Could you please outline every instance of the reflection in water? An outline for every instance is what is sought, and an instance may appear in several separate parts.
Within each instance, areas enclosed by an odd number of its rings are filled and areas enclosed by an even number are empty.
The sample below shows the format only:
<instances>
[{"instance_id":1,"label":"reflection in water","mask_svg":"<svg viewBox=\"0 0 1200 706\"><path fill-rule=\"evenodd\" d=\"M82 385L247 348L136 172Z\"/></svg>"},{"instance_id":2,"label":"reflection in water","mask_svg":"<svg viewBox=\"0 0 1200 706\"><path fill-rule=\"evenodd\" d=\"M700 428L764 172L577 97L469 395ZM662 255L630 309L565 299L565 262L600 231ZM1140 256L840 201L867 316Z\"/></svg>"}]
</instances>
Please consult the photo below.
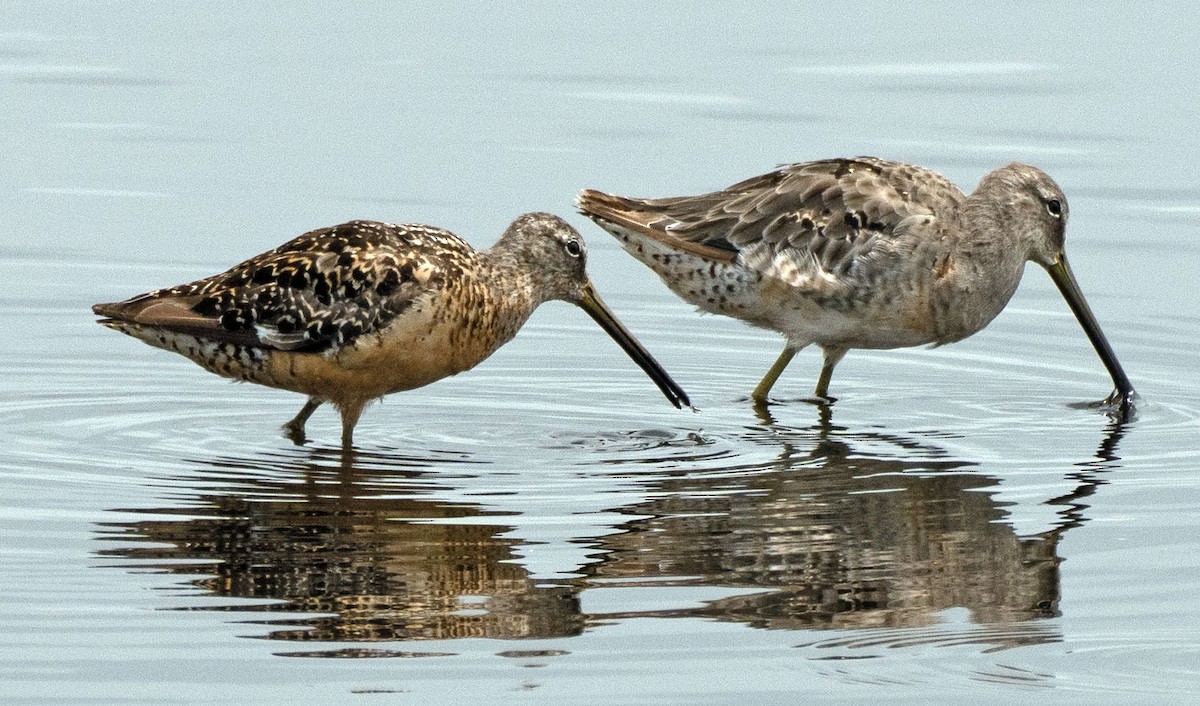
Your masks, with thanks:
<instances>
[{"instance_id":1,"label":"reflection in water","mask_svg":"<svg viewBox=\"0 0 1200 706\"><path fill-rule=\"evenodd\" d=\"M974 641L1009 646L1058 639L1044 627L1024 621L1058 615L1059 581L1057 546L1063 532L1084 522L1082 499L1103 482L1097 476L1112 466L1121 429L1115 422L1096 457L1068 476L1077 484L1071 493L1048 502L1064 506L1055 528L1036 535L1018 538L990 494L982 491L997 481L967 470L972 464L950 458L938 447L883 433L852 433L831 423L828 407L821 407L821 423L805 430L780 427L769 416L745 438L781 449L773 472L722 478L719 485L704 476L685 474L658 482L654 499L624 510L647 518L621 526L626 531L605 538L606 559L596 569L595 576L636 579L638 585L653 585L659 577L695 576L698 583L774 589L711 602L701 609L658 612L658 616L700 615L767 628L908 628L939 625L947 608L967 608L972 622L992 626L966 638L960 629L938 636L897 630L871 644L938 641ZM884 445L899 450L900 454L864 453Z\"/></svg>"},{"instance_id":2,"label":"reflection in water","mask_svg":"<svg viewBox=\"0 0 1200 706\"><path fill-rule=\"evenodd\" d=\"M534 589L523 567L514 562L513 541L498 536L511 528L497 524L441 523L485 514L476 506L427 499L440 478L421 480L432 473L432 460L420 471L391 457L357 454L350 464L338 453L320 451L294 465L279 464L270 474L243 461L223 460L212 463L218 474L241 473L229 486L198 495L184 506L149 511L156 515L181 515L184 519L158 519L104 525L105 538L152 542L100 553L142 560L139 566L195 575L197 559L215 562L202 570L212 575L191 582L214 596L283 600L254 606L231 605L228 609L322 614L268 622L287 628L270 633L275 639L329 641L441 639L467 637L550 637L580 632L583 623L574 594L566 588Z\"/></svg>"},{"instance_id":3,"label":"reflection in water","mask_svg":"<svg viewBox=\"0 0 1200 706\"><path fill-rule=\"evenodd\" d=\"M932 443L936 435L856 432L834 425L824 407L817 424L804 428L782 427L766 414L737 440L742 448L770 450L772 461L748 463L737 453L718 467L663 463L660 473L632 475L646 499L614 510L633 518L591 543L596 553L577 579L535 580L520 562L522 540L505 537L520 518L501 514L492 523L485 505L445 499L445 490L468 483L470 461L431 452L424 458L361 454L349 461L320 450L299 450L279 460L224 460L201 464L192 477L164 479L173 503L164 509L120 511L153 514L151 519L106 523L98 532L119 545L100 554L135 561L138 569L181 574L207 595L268 600L248 607L241 603L217 609L304 614L270 619L273 640L356 641L570 636L601 622L640 617L701 617L776 629L857 628L859 637L831 642L826 646L969 642L1002 647L1059 640L1052 625L1036 619L1057 615L1059 592L1057 543L1064 532L1085 522L1083 500L1103 484L1101 475L1113 466L1122 428L1114 423L1096 455L1069 474L1074 490L1048 502L1062 507L1056 526L1035 536L1018 537L1004 520L1006 513L985 490L997 482ZM694 586L736 588L737 595L675 609L600 602L607 610L585 613L580 606L582 593L636 587L665 591ZM938 632L949 608L966 608L975 632ZM347 656L344 649L305 655ZM673 452L669 440L656 453Z\"/></svg>"}]
</instances>

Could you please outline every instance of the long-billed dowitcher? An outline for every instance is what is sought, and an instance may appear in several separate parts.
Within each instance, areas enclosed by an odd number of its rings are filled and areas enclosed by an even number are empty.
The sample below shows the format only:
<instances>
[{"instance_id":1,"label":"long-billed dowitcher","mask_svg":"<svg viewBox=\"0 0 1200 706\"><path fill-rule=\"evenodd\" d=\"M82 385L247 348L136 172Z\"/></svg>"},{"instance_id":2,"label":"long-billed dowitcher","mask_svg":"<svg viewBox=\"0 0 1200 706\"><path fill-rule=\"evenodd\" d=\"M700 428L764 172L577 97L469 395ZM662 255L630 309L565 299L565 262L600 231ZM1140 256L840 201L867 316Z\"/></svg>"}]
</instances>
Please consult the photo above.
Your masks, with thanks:
<instances>
[{"instance_id":1,"label":"long-billed dowitcher","mask_svg":"<svg viewBox=\"0 0 1200 706\"><path fill-rule=\"evenodd\" d=\"M833 368L850 348L883 349L958 341L984 328L1004 307L1017 288L1027 260L1045 268L1068 303L1110 373L1116 389L1106 402L1124 416L1131 410L1135 392L1080 291L1063 250L1068 203L1057 183L1037 168L1015 162L987 174L969 197L938 173L916 166L866 157L791 164L716 192L688 197L637 200L585 189L578 198L579 210L617 237L630 253L654 270L677 295L704 311L723 314L785 334L787 346L751 394L760 404L797 351L815 342L825 358L814 393L826 400Z\"/></svg>"},{"instance_id":2,"label":"long-billed dowitcher","mask_svg":"<svg viewBox=\"0 0 1200 706\"><path fill-rule=\"evenodd\" d=\"M275 249L246 260L222 274L140 295L122 302L94 305L101 323L157 347L177 352L218 375L307 394L310 400L285 427L294 439L303 440L306 420L324 401L332 402L341 412L343 446L351 446L353 430L366 403L387 394L416 388L475 367L515 335L539 304L560 299L580 306L627 352L677 408L690 403L686 394L616 318L599 297L585 271L586 250L579 233L560 218L541 212L518 217L490 249L480 252L447 230L424 226L355 221L306 233Z\"/></svg>"}]
</instances>

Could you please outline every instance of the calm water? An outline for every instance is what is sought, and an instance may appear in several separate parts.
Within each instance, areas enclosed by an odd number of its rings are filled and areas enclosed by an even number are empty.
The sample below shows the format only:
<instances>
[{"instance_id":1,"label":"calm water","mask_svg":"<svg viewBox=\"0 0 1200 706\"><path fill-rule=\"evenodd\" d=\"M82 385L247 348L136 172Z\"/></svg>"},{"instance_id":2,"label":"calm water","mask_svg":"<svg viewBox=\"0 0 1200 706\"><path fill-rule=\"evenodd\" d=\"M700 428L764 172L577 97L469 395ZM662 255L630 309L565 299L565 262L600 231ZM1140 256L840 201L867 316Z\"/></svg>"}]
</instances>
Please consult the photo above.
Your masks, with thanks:
<instances>
[{"instance_id":1,"label":"calm water","mask_svg":"<svg viewBox=\"0 0 1200 706\"><path fill-rule=\"evenodd\" d=\"M1047 4L965 11L954 2L921 10L766 4L702 11L682 3L404 9L385 3L273 11L210 3L0 3L0 331L0 701L7 703L794 703L800 700L1175 703L1200 690L1200 541L1199 162L1200 14L1192 5L1123 11ZM643 196L715 189L783 162L857 153L910 160L938 168L969 190L987 170L1020 158L1052 173L1073 200L1068 252L1085 292L1143 398L1137 419L1122 425L1077 404L1108 394L1108 377L1045 274L1033 267L1009 308L985 333L938 351L852 352L838 368L831 413L805 403L820 364L815 350L802 353L775 389L783 401L756 415L745 397L782 346L778 336L690 311L601 231L571 212L571 197L583 185ZM88 305L212 273L305 230L356 217L437 223L487 246L515 214L540 208L569 216L592 243L591 272L611 305L691 394L700 412L677 412L580 311L547 304L518 338L475 371L369 408L352 459L338 453L336 415L318 411L306 446L292 446L277 431L303 401L288 393L228 384L180 359L95 326Z\"/></svg>"}]
</instances>

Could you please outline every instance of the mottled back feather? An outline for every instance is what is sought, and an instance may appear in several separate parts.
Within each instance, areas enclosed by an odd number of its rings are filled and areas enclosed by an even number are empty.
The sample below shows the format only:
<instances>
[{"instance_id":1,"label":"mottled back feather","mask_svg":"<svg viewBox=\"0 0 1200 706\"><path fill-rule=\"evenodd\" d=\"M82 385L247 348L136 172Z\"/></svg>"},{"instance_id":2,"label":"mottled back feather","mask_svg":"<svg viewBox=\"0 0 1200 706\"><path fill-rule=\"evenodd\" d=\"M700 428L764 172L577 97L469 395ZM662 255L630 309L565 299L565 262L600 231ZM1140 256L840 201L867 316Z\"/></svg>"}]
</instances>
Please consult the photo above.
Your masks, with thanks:
<instances>
[{"instance_id":1,"label":"mottled back feather","mask_svg":"<svg viewBox=\"0 0 1200 706\"><path fill-rule=\"evenodd\" d=\"M317 351L347 345L360 336L383 329L423 294L438 287L446 276L461 269L464 260L474 255L469 246L451 232L423 225L396 225L366 221L355 221L302 234L279 247L245 261L220 274L178 286L157 290L124 302L96 306L97 314L200 336L216 341L294 351ZM423 247L432 240L440 247Z\"/></svg>"},{"instance_id":2,"label":"mottled back feather","mask_svg":"<svg viewBox=\"0 0 1200 706\"><path fill-rule=\"evenodd\" d=\"M824 291L870 284L885 274L896 258L904 256L922 241L939 238L964 197L960 190L939 174L916 166L865 157L791 164L715 192L696 196L655 199L629 199L585 190L579 200L580 209L587 215L609 220L619 217L626 226L632 225L658 238L710 247L713 253L734 251L744 265L802 290Z\"/></svg>"}]
</instances>

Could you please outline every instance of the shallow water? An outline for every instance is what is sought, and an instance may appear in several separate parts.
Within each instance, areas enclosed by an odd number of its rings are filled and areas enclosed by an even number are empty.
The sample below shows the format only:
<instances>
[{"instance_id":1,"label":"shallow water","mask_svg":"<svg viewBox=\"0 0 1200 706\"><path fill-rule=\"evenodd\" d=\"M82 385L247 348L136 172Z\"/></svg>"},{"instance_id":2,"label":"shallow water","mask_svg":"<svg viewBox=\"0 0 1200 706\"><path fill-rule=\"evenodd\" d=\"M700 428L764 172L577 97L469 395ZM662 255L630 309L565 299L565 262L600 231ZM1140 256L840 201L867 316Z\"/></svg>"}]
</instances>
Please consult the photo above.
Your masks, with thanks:
<instances>
[{"instance_id":1,"label":"shallow water","mask_svg":"<svg viewBox=\"0 0 1200 706\"><path fill-rule=\"evenodd\" d=\"M1200 632L1193 601L1200 579L1200 414L1197 161L1195 9L1180 4L1171 16L1060 6L966 12L953 3L917 12L826 8L819 24L858 33L814 31L811 14L776 5L750 6L738 20L681 6L398 11L384 4L296 13L119 3L9 5L0 43L4 168L0 170L0 371L0 695L5 703L294 703L298 701L688 703L903 700L1175 702L1200 687ZM1034 266L1007 310L982 334L941 350L853 351L836 370L831 410L807 403L820 356L804 351L777 385L778 404L756 413L745 397L781 348L779 336L691 311L583 217L570 216L589 241L592 275L611 306L691 395L699 411L676 411L585 315L562 303L543 306L519 337L476 370L368 408L351 458L338 452L336 415L321 409L309 423L310 443L294 447L277 430L302 404L299 396L226 382L94 324L89 305L212 273L307 229L355 217L438 223L486 246L517 212L543 208L567 215L580 186L653 196L714 189L786 161L865 152L931 165L969 189L989 169L1016 158L1045 167L1072 198L1068 250L1083 289L1142 397L1135 420L1122 424L1080 404L1108 394L1108 377L1047 277Z\"/></svg>"}]
</instances>

